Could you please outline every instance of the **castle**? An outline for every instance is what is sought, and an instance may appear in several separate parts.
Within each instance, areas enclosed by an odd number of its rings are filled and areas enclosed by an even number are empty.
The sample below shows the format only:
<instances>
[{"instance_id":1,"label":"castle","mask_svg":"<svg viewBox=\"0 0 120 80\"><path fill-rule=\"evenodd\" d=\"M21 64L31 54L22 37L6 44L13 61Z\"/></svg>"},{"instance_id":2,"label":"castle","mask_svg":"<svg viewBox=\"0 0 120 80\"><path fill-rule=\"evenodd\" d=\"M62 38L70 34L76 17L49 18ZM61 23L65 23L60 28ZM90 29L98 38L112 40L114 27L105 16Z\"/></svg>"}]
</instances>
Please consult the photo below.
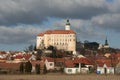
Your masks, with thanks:
<instances>
[{"instance_id":1,"label":"castle","mask_svg":"<svg viewBox=\"0 0 120 80\"><path fill-rule=\"evenodd\" d=\"M65 26L65 30L48 30L44 32L40 33L37 35L36 44L36 48L38 49L42 49L46 48L50 46L54 46L55 47L59 50L72 51L76 51L76 34L72 29L71 31L70 26L71 28L70 23L68 19Z\"/></svg>"}]
</instances>

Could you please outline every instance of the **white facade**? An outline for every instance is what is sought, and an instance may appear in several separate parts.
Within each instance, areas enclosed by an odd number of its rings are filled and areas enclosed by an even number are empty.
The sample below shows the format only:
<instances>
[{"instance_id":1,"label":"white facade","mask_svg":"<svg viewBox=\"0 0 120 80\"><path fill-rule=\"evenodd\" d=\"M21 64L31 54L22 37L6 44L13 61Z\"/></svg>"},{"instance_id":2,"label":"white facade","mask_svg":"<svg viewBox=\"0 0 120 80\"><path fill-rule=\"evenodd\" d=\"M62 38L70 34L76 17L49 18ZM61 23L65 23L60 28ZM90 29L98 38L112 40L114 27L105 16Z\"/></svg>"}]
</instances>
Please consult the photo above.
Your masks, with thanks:
<instances>
[{"instance_id":1,"label":"white facade","mask_svg":"<svg viewBox=\"0 0 120 80\"><path fill-rule=\"evenodd\" d=\"M67 74L75 74L80 73L80 69L78 68L64 68L64 72Z\"/></svg>"},{"instance_id":2,"label":"white facade","mask_svg":"<svg viewBox=\"0 0 120 80\"><path fill-rule=\"evenodd\" d=\"M37 45L36 43L36 48L38 49L42 49L44 45L43 44L44 40L43 42L44 38L41 34L41 36L37 36L36 41Z\"/></svg>"},{"instance_id":3,"label":"white facade","mask_svg":"<svg viewBox=\"0 0 120 80\"><path fill-rule=\"evenodd\" d=\"M68 19L67 22L65 26L65 30L70 30L70 24Z\"/></svg>"},{"instance_id":4,"label":"white facade","mask_svg":"<svg viewBox=\"0 0 120 80\"><path fill-rule=\"evenodd\" d=\"M88 67L81 67L81 63L79 63L79 67L75 68L77 67L70 68L66 67L65 69L64 67L64 72L67 74L75 74L84 73L88 73L89 71Z\"/></svg>"},{"instance_id":5,"label":"white facade","mask_svg":"<svg viewBox=\"0 0 120 80\"><path fill-rule=\"evenodd\" d=\"M45 61L46 69L49 70L54 70L54 62L48 62L47 58Z\"/></svg>"},{"instance_id":6,"label":"white facade","mask_svg":"<svg viewBox=\"0 0 120 80\"><path fill-rule=\"evenodd\" d=\"M89 71L90 70L86 67L87 68L64 68L64 72L67 74L75 74L84 73L88 73Z\"/></svg>"},{"instance_id":7,"label":"white facade","mask_svg":"<svg viewBox=\"0 0 120 80\"><path fill-rule=\"evenodd\" d=\"M40 33L37 37L37 44L36 45L37 49L39 49L43 48L43 46L46 48L51 45L52 46L56 47L58 49L69 51L76 51L76 33L72 30L70 30L70 23L67 22L66 27L65 25L65 30L49 30L43 33L45 34L43 35Z\"/></svg>"},{"instance_id":8,"label":"white facade","mask_svg":"<svg viewBox=\"0 0 120 80\"><path fill-rule=\"evenodd\" d=\"M115 70L114 71L114 67L107 67L106 63L105 65L104 63L103 67L99 67L98 65L97 69L97 73L100 74L114 74Z\"/></svg>"}]
</instances>

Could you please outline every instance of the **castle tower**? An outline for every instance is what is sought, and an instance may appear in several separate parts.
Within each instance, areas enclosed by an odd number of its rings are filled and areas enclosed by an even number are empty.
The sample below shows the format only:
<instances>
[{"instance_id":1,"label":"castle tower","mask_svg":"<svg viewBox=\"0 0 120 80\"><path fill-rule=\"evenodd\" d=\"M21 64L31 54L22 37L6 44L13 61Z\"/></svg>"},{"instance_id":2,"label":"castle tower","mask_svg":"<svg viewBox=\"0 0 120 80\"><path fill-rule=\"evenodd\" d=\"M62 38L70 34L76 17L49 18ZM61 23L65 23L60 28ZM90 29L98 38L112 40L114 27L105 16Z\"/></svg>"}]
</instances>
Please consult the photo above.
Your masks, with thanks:
<instances>
[{"instance_id":1,"label":"castle tower","mask_svg":"<svg viewBox=\"0 0 120 80\"><path fill-rule=\"evenodd\" d=\"M69 19L67 19L67 22L65 26L65 30L70 30L70 26Z\"/></svg>"}]
</instances>

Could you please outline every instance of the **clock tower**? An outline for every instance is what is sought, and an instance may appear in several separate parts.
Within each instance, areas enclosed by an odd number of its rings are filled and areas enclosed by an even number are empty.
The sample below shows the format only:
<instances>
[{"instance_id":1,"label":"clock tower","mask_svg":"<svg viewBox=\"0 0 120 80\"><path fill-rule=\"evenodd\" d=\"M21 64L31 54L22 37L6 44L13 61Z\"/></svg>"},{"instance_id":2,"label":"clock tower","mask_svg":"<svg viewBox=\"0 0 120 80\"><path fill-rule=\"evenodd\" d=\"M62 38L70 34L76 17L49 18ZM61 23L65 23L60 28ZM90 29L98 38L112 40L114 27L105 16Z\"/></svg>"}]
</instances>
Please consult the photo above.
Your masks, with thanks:
<instances>
[{"instance_id":1,"label":"clock tower","mask_svg":"<svg viewBox=\"0 0 120 80\"><path fill-rule=\"evenodd\" d=\"M70 24L68 19L67 18L67 22L65 26L65 30L70 30Z\"/></svg>"}]
</instances>

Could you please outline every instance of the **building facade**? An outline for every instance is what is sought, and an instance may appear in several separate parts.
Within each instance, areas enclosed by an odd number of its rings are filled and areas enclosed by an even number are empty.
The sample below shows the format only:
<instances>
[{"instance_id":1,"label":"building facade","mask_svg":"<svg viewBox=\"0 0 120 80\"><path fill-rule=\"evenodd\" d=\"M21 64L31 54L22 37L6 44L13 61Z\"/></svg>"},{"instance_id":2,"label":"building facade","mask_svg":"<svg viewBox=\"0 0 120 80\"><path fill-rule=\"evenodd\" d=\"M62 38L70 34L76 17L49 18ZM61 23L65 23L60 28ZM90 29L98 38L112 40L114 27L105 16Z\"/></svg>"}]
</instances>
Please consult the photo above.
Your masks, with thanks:
<instances>
[{"instance_id":1,"label":"building facade","mask_svg":"<svg viewBox=\"0 0 120 80\"><path fill-rule=\"evenodd\" d=\"M36 47L37 49L41 49L46 48L50 46L53 46L60 50L71 51L76 51L76 33L72 30L70 30L70 24L68 19L67 22L65 26L65 30L48 30L43 33L39 33L37 36Z\"/></svg>"}]
</instances>

